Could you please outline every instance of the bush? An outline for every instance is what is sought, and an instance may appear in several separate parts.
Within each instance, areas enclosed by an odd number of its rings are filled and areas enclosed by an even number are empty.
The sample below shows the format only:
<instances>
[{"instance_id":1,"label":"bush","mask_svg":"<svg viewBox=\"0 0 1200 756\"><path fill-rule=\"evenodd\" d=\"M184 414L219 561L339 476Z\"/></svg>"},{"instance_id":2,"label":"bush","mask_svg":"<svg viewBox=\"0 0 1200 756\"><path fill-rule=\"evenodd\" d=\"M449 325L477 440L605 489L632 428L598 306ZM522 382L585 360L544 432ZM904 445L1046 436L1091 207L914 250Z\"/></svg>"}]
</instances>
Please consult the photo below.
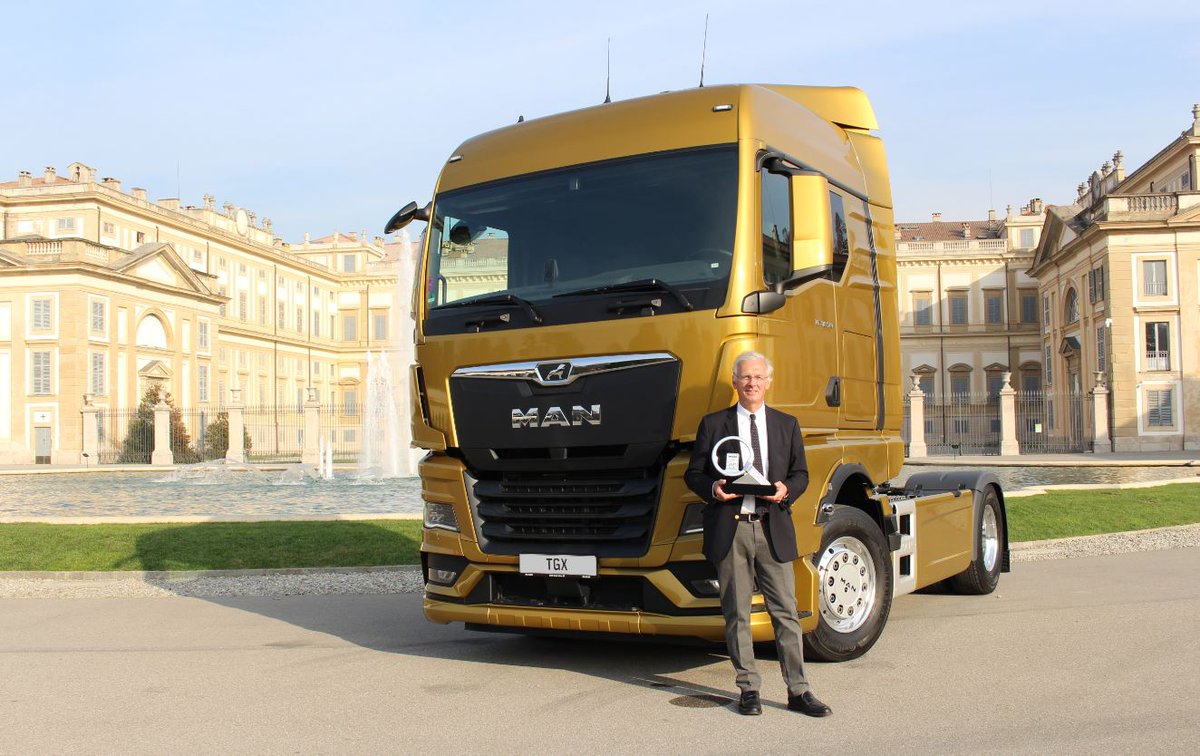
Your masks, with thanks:
<instances>
[{"instance_id":1,"label":"bush","mask_svg":"<svg viewBox=\"0 0 1200 756\"><path fill-rule=\"evenodd\" d=\"M229 424L227 412L219 412L215 420L208 424L206 428L203 450L205 459L223 459L227 454L229 443ZM243 435L244 451L249 452L252 447L252 442L247 430L243 426Z\"/></svg>"},{"instance_id":2,"label":"bush","mask_svg":"<svg viewBox=\"0 0 1200 756\"><path fill-rule=\"evenodd\" d=\"M152 383L146 390L131 422L122 445L122 449L117 461L124 464L150 464L154 445L154 406L164 400L170 408L170 442L174 463L189 463L199 461L199 455L192 449L190 436L182 419L182 413L174 406L173 399L160 384Z\"/></svg>"}]
</instances>

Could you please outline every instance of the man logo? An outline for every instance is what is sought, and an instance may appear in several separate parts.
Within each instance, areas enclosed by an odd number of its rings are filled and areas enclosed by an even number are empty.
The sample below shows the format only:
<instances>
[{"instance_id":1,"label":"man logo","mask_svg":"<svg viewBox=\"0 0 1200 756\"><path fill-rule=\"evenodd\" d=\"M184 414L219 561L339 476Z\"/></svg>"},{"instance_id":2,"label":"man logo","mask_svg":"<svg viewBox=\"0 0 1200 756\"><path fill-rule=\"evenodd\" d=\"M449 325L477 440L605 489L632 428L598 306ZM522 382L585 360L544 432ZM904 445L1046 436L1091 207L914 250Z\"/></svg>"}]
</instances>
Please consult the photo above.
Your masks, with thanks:
<instances>
[{"instance_id":1,"label":"man logo","mask_svg":"<svg viewBox=\"0 0 1200 756\"><path fill-rule=\"evenodd\" d=\"M512 408L511 413L512 429L518 429L524 427L535 428L580 426L585 424L597 426L601 424L601 404L592 404L589 408L579 405L572 406L569 417L563 409L557 406L550 407L541 414L536 407L523 411L518 408Z\"/></svg>"},{"instance_id":2,"label":"man logo","mask_svg":"<svg viewBox=\"0 0 1200 756\"><path fill-rule=\"evenodd\" d=\"M572 365L568 362L558 362L554 363L543 363L536 366L537 373L542 383L563 383L570 379L572 372Z\"/></svg>"}]
</instances>

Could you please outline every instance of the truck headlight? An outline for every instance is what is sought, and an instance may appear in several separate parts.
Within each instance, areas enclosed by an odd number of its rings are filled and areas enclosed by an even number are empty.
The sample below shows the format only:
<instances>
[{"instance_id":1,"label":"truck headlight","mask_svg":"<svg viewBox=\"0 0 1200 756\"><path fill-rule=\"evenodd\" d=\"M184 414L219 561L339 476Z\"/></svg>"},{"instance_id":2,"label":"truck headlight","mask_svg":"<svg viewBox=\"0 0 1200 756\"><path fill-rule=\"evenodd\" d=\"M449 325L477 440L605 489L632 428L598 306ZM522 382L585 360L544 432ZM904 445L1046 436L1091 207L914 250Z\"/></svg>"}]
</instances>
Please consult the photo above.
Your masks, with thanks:
<instances>
[{"instance_id":1,"label":"truck headlight","mask_svg":"<svg viewBox=\"0 0 1200 756\"><path fill-rule=\"evenodd\" d=\"M423 524L425 528L434 529L443 529L456 532L460 531L452 504L424 501L424 509Z\"/></svg>"},{"instance_id":2,"label":"truck headlight","mask_svg":"<svg viewBox=\"0 0 1200 756\"><path fill-rule=\"evenodd\" d=\"M699 533L703 532L703 520L702 513L705 505L702 503L695 503L690 505L685 509L679 532L680 536Z\"/></svg>"}]
</instances>

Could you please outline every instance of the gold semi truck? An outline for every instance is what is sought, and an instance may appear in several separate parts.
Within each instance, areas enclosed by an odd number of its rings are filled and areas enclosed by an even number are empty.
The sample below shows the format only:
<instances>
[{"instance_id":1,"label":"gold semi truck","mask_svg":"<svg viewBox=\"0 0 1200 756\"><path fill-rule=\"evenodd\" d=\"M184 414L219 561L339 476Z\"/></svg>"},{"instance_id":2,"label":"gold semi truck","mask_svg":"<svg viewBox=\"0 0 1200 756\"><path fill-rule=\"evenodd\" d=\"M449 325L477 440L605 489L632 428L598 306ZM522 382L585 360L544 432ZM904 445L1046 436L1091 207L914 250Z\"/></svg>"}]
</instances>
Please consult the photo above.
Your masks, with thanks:
<instances>
[{"instance_id":1,"label":"gold semi truck","mask_svg":"<svg viewBox=\"0 0 1200 756\"><path fill-rule=\"evenodd\" d=\"M414 295L416 362L411 373L414 445L431 450L419 465L425 514L421 553L427 618L477 629L724 638L714 567L701 556L701 501L685 487L684 474L700 417L733 403L732 362L744 350L762 351L777 367L768 403L800 419L811 481L792 509L801 557L795 564L798 603L809 656L827 660L851 659L870 649L885 625L893 597L945 580L963 592L990 593L1008 564L1006 517L1000 484L986 472L923 473L892 487L904 457L893 215L888 173L873 108L857 88L733 84L660 94L521 122L467 140L447 159L430 205L410 203L388 222L389 233L416 219L427 221ZM773 637L768 616L758 596L752 614L756 641Z\"/></svg>"}]
</instances>

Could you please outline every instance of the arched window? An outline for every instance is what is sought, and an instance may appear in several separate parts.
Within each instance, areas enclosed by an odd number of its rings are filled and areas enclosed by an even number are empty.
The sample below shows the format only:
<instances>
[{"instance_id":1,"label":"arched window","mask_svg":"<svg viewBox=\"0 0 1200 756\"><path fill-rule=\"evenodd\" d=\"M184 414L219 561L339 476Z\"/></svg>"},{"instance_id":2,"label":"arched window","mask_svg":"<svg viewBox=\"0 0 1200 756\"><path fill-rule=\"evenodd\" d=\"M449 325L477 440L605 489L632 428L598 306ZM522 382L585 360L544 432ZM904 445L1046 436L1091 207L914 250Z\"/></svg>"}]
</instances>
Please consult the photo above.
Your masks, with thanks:
<instances>
[{"instance_id":1,"label":"arched window","mask_svg":"<svg viewBox=\"0 0 1200 756\"><path fill-rule=\"evenodd\" d=\"M152 314L147 316L139 323L136 335L136 346L141 347L146 347L166 350L168 347L165 329L160 319Z\"/></svg>"},{"instance_id":2,"label":"arched window","mask_svg":"<svg viewBox=\"0 0 1200 756\"><path fill-rule=\"evenodd\" d=\"M950 381L950 393L953 398L958 401L965 401L969 399L971 392L971 366L961 363L949 366L948 370Z\"/></svg>"},{"instance_id":3,"label":"arched window","mask_svg":"<svg viewBox=\"0 0 1200 756\"><path fill-rule=\"evenodd\" d=\"M1069 288L1065 297L1065 323L1070 324L1079 321L1078 300L1077 291L1073 288Z\"/></svg>"}]
</instances>

